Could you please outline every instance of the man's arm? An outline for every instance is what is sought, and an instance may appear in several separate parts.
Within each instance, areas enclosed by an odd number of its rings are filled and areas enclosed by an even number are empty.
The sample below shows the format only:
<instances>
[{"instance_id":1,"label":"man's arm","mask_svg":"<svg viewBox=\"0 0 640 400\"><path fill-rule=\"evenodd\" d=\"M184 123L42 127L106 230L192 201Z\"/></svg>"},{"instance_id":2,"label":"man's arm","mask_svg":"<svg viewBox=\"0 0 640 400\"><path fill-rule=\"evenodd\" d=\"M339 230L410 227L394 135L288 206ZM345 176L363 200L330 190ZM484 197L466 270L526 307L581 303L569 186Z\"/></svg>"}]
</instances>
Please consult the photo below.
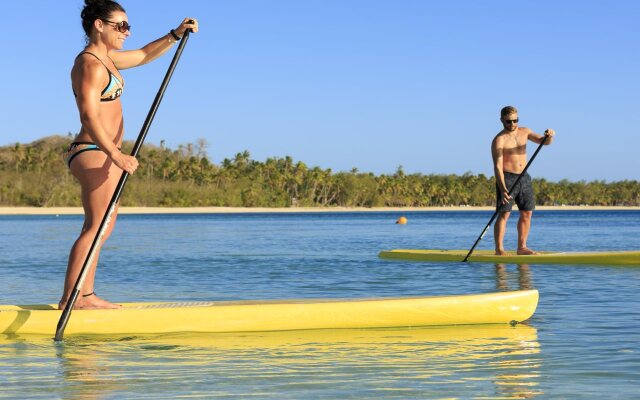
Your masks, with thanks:
<instances>
[{"instance_id":1,"label":"man's arm","mask_svg":"<svg viewBox=\"0 0 640 400\"><path fill-rule=\"evenodd\" d=\"M503 142L502 137L498 136L492 141L491 150L494 167L494 173L497 183L502 195L502 203L505 204L511 200L511 197L506 186L504 177L503 164L503 154L504 150L503 146Z\"/></svg>"},{"instance_id":2,"label":"man's arm","mask_svg":"<svg viewBox=\"0 0 640 400\"><path fill-rule=\"evenodd\" d=\"M545 130L544 136L536 133L529 129L528 130L528 140L538 144L542 143L543 138L546 136L548 137L545 143L545 145L550 145L552 142L555 135L555 131L554 130L549 128L550 129Z\"/></svg>"}]
</instances>

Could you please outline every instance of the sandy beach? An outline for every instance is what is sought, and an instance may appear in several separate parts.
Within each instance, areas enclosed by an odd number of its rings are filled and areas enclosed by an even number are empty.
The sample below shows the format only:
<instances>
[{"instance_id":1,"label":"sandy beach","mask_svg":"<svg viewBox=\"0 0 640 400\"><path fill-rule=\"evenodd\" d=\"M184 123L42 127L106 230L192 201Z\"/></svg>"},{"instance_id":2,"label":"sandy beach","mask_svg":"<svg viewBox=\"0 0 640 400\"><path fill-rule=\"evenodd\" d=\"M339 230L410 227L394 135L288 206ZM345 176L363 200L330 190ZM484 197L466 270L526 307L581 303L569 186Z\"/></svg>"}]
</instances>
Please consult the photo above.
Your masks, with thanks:
<instances>
[{"instance_id":1,"label":"sandy beach","mask_svg":"<svg viewBox=\"0 0 640 400\"><path fill-rule=\"evenodd\" d=\"M449 207L387 207L365 208L333 207L326 208L316 207L263 208L239 207L123 207L119 209L119 214L216 214L239 213L296 213L329 212L396 212L400 214L404 212L425 211L474 211L481 210L492 211L493 207L474 207L453 206ZM52 207L48 208L38 207L0 207L0 215L74 215L83 213L81 207ZM640 207L617 207L595 206L537 206L535 210L640 210Z\"/></svg>"}]
</instances>

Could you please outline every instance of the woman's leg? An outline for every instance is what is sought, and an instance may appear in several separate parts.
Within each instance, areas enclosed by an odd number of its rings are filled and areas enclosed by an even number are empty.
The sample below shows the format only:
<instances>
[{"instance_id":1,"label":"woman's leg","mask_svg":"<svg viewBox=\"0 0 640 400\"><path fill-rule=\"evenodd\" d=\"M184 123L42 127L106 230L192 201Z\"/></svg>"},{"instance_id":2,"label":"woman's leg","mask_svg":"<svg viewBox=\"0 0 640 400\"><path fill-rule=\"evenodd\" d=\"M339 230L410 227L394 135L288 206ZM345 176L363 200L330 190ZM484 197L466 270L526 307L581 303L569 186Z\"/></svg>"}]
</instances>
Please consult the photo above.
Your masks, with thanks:
<instances>
[{"instance_id":1,"label":"woman's leg","mask_svg":"<svg viewBox=\"0 0 640 400\"><path fill-rule=\"evenodd\" d=\"M100 225L121 175L122 171L114 165L102 151L87 151L74 158L71 164L71 171L80 184L85 219L80 235L72 247L69 257L63 296L59 304L60 309L64 308L70 296ZM102 246L109 236L113 229L116 221L117 211L117 206L100 244L96 250L93 261L79 296L75 303L73 308L119 308L119 306L102 299L95 295L85 296L94 292L94 281L99 254Z\"/></svg>"}]
</instances>

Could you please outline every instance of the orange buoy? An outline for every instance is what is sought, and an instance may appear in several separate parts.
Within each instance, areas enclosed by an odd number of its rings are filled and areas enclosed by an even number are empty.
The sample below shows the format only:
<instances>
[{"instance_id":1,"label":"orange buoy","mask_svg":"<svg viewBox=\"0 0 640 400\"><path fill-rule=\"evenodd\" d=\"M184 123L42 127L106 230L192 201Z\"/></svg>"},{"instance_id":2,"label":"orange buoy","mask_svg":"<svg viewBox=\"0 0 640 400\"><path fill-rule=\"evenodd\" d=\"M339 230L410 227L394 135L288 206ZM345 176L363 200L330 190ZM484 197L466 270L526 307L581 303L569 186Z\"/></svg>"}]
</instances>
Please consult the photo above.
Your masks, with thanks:
<instances>
[{"instance_id":1,"label":"orange buoy","mask_svg":"<svg viewBox=\"0 0 640 400\"><path fill-rule=\"evenodd\" d=\"M399 218L396 222L396 224L400 224L403 225L407 223L407 218L403 216Z\"/></svg>"}]
</instances>

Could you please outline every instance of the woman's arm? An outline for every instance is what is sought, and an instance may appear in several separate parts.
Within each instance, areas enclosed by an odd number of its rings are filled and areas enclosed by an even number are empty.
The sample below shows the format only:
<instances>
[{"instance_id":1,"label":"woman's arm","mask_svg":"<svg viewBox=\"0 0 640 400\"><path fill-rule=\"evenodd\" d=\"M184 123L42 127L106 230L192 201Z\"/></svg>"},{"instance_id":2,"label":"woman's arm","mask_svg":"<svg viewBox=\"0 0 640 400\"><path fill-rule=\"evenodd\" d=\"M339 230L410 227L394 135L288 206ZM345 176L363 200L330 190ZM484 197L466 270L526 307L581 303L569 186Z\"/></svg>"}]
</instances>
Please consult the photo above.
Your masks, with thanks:
<instances>
[{"instance_id":1,"label":"woman's arm","mask_svg":"<svg viewBox=\"0 0 640 400\"><path fill-rule=\"evenodd\" d=\"M170 31L165 35L137 50L122 51L114 52L109 55L118 69L125 69L139 66L151 62L167 52L177 41ZM173 32L181 39L187 29L192 29L192 32L198 32L198 26L197 19L189 18L185 18L181 24Z\"/></svg>"},{"instance_id":2,"label":"woman's arm","mask_svg":"<svg viewBox=\"0 0 640 400\"><path fill-rule=\"evenodd\" d=\"M72 71L72 83L76 97L76 101L82 126L93 140L100 148L104 152L109 155L118 149L106 132L101 122L100 104L101 90L108 78L106 70L98 60L86 59L84 60L78 59Z\"/></svg>"},{"instance_id":3,"label":"woman's arm","mask_svg":"<svg viewBox=\"0 0 640 400\"><path fill-rule=\"evenodd\" d=\"M98 60L86 59L87 60L78 59L72 71L72 85L76 94L76 100L83 128L92 139L105 154L120 168L132 174L138 166L137 160L133 157L121 153L104 128L101 121L100 105L101 89L108 78L107 73L104 67Z\"/></svg>"}]
</instances>

